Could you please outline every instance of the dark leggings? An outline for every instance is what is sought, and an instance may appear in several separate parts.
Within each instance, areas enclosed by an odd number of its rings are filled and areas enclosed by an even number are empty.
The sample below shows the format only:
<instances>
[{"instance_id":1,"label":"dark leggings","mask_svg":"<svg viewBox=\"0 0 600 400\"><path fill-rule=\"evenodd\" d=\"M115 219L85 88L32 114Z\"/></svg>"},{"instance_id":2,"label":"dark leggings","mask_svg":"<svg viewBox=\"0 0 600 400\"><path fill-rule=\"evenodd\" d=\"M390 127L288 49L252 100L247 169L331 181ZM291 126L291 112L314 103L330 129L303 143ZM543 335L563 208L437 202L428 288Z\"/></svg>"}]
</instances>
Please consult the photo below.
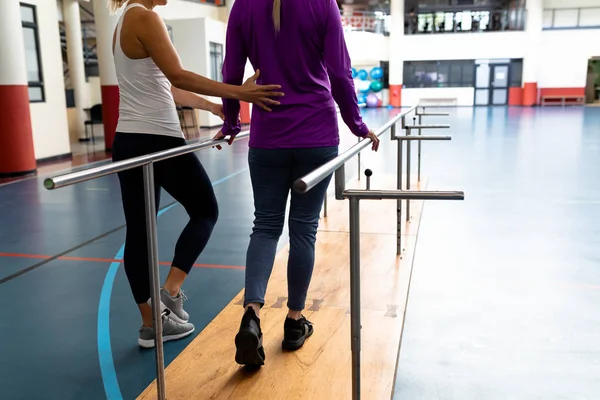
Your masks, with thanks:
<instances>
[{"instance_id":1,"label":"dark leggings","mask_svg":"<svg viewBox=\"0 0 600 400\"><path fill-rule=\"evenodd\" d=\"M158 162L154 165L155 193L157 212L159 207L161 186L183 206L191 218L177 241L172 266L177 268L188 274L208 241L218 218L218 207L211 181L197 157L192 153ZM123 208L126 221L126 238L124 254L125 270L136 304L146 303L150 297L150 279L148 262L143 175L141 167L118 173L121 188ZM113 145L113 160L118 161L185 145L185 139L159 135L117 132Z\"/></svg>"}]
</instances>

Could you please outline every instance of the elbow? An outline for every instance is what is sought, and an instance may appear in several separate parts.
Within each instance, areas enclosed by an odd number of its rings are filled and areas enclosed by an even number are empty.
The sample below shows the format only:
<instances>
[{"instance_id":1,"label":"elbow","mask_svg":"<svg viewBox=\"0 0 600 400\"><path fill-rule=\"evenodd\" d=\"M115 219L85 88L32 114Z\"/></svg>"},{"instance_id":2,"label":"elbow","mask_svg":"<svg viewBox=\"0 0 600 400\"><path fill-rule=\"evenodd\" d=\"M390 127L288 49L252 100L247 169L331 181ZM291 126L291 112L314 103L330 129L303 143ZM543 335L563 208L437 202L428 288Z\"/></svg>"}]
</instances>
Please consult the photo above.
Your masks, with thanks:
<instances>
[{"instance_id":1,"label":"elbow","mask_svg":"<svg viewBox=\"0 0 600 400\"><path fill-rule=\"evenodd\" d=\"M172 73L167 76L167 78L175 88L186 90L185 87L186 84L185 71L183 70L179 71L177 71Z\"/></svg>"}]
</instances>

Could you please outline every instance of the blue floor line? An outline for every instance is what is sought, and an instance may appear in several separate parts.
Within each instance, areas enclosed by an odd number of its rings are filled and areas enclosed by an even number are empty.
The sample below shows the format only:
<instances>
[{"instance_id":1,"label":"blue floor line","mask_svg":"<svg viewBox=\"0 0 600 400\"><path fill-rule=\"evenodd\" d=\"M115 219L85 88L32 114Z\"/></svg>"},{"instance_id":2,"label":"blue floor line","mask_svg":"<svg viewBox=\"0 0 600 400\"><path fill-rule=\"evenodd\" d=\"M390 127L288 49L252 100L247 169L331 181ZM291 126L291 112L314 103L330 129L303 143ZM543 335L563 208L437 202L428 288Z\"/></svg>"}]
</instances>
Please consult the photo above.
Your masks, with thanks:
<instances>
[{"instance_id":1,"label":"blue floor line","mask_svg":"<svg viewBox=\"0 0 600 400\"><path fill-rule=\"evenodd\" d=\"M111 263L106 275L101 291L98 310L98 323L97 340L100 368L106 395L108 400L124 400L120 388L113 359L110 335L110 309L112 289L115 278L121 263L116 261ZM213 187L218 185L246 171L247 167L218 180L212 183ZM124 243L114 258L116 260L122 260L124 252ZM158 212L158 217L178 204L176 203L163 209Z\"/></svg>"}]
</instances>

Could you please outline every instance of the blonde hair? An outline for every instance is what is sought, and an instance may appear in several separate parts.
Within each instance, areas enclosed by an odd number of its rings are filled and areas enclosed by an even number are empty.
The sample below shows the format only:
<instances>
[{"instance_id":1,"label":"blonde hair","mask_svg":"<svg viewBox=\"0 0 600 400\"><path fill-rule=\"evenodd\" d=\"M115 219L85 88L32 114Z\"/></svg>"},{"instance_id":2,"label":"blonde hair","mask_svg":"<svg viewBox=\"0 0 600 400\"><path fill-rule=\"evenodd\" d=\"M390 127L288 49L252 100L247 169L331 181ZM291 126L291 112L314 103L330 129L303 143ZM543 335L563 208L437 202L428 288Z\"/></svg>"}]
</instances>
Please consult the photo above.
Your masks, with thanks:
<instances>
[{"instance_id":1,"label":"blonde hair","mask_svg":"<svg viewBox=\"0 0 600 400\"><path fill-rule=\"evenodd\" d=\"M275 30L277 32L279 32L281 23L281 1L283 0L274 0L273 5L273 18Z\"/></svg>"},{"instance_id":2,"label":"blonde hair","mask_svg":"<svg viewBox=\"0 0 600 400\"><path fill-rule=\"evenodd\" d=\"M130 0L107 0L107 4L109 9L112 13L114 13L119 9L126 3Z\"/></svg>"}]
</instances>

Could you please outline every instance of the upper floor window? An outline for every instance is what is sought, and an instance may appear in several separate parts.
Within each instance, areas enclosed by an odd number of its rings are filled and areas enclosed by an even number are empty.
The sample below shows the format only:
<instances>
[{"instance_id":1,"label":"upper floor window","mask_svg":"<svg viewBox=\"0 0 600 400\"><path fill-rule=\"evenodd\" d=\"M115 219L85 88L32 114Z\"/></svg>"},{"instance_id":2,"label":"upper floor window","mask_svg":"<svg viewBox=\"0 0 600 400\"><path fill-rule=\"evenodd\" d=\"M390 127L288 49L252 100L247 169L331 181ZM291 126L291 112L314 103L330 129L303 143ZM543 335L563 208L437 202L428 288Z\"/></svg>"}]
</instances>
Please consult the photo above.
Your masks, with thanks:
<instances>
[{"instance_id":1,"label":"upper floor window","mask_svg":"<svg viewBox=\"0 0 600 400\"><path fill-rule=\"evenodd\" d=\"M24 42L25 52L26 68L28 83L28 89L30 102L45 102L45 97L42 68L39 41L39 37L36 12L36 7L32 5L21 3L20 6L22 27L22 31Z\"/></svg>"},{"instance_id":2,"label":"upper floor window","mask_svg":"<svg viewBox=\"0 0 600 400\"><path fill-rule=\"evenodd\" d=\"M444 87L473 87L475 78L475 64L474 60L446 60L444 61L408 61L404 62L404 67L403 86L407 88Z\"/></svg>"},{"instance_id":3,"label":"upper floor window","mask_svg":"<svg viewBox=\"0 0 600 400\"><path fill-rule=\"evenodd\" d=\"M211 79L220 82L222 81L222 77L223 53L223 45L218 43L211 42L209 43L210 49L210 69Z\"/></svg>"}]
</instances>

